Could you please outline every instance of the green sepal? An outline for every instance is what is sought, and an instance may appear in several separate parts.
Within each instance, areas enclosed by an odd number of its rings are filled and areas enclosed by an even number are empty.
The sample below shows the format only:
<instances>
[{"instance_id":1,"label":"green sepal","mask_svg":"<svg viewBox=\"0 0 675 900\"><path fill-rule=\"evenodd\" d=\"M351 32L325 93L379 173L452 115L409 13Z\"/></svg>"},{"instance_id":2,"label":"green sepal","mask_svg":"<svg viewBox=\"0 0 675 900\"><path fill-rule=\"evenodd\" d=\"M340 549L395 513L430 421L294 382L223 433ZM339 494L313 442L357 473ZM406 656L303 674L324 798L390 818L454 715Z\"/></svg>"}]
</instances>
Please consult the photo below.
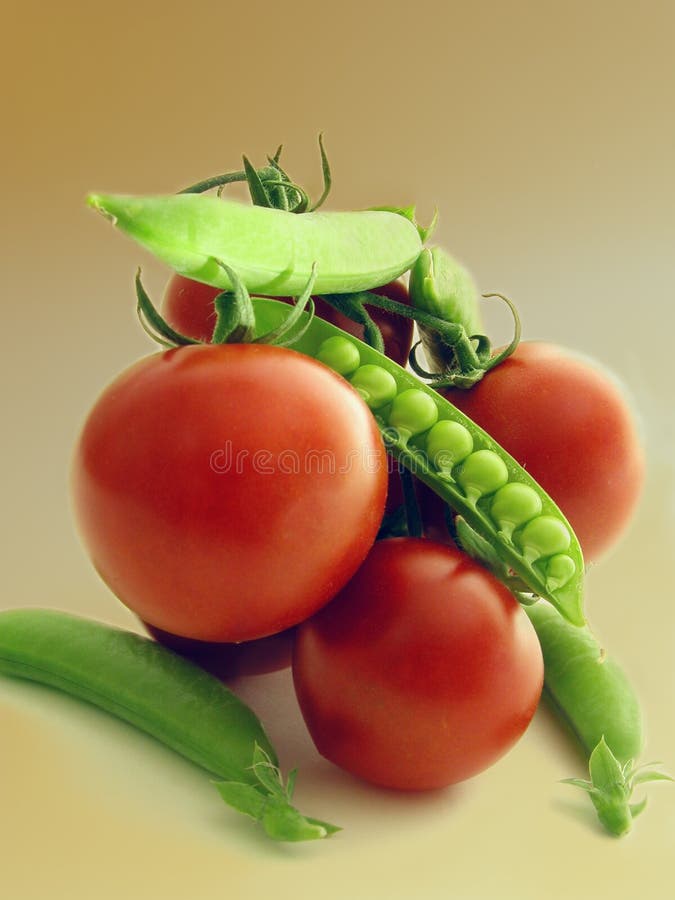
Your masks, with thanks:
<instances>
[{"instance_id":1,"label":"green sepal","mask_svg":"<svg viewBox=\"0 0 675 900\"><path fill-rule=\"evenodd\" d=\"M290 772L285 786L280 770L265 750L256 743L251 768L259 785L225 781L213 782L225 802L238 811L261 823L268 836L275 840L293 842L323 839L341 830L338 826L303 815L291 804L297 773L297 769Z\"/></svg>"},{"instance_id":2,"label":"green sepal","mask_svg":"<svg viewBox=\"0 0 675 900\"><path fill-rule=\"evenodd\" d=\"M212 339L212 344L248 342L253 339L255 332L255 315L249 292L235 271L230 266L219 260L214 261L226 272L234 290L233 292L222 292L215 297L214 301L217 317Z\"/></svg>"},{"instance_id":3,"label":"green sepal","mask_svg":"<svg viewBox=\"0 0 675 900\"><path fill-rule=\"evenodd\" d=\"M142 284L140 266L135 276L135 287L137 299L137 314L142 327L151 338L165 348L198 344L203 342L184 335L174 329L168 324L157 310Z\"/></svg>"},{"instance_id":4,"label":"green sepal","mask_svg":"<svg viewBox=\"0 0 675 900\"><path fill-rule=\"evenodd\" d=\"M264 794L257 788L249 784L237 782L215 781L213 783L224 801L235 810L248 816L257 821L262 818L267 800Z\"/></svg>"},{"instance_id":5,"label":"green sepal","mask_svg":"<svg viewBox=\"0 0 675 900\"><path fill-rule=\"evenodd\" d=\"M289 346L301 338L312 323L314 314L314 304L311 296L317 273L317 267L315 262L306 285L285 319L275 328L253 339L253 343L261 343L274 344L278 346ZM305 311L309 311L309 316L300 329L283 341L280 339L288 335L298 322Z\"/></svg>"},{"instance_id":6,"label":"green sepal","mask_svg":"<svg viewBox=\"0 0 675 900\"><path fill-rule=\"evenodd\" d=\"M323 295L323 299L340 312L355 322L363 326L364 330L364 341L380 353L384 353L384 343L381 332L364 306L364 300L371 296L369 292L352 293Z\"/></svg>"},{"instance_id":7,"label":"green sepal","mask_svg":"<svg viewBox=\"0 0 675 900\"><path fill-rule=\"evenodd\" d=\"M264 207L272 208L274 205L271 200L263 181L257 171L245 155L243 157L244 170L251 198L253 205Z\"/></svg>"},{"instance_id":8,"label":"green sepal","mask_svg":"<svg viewBox=\"0 0 675 900\"><path fill-rule=\"evenodd\" d=\"M637 774L644 766L632 769L632 761L621 764L602 737L591 753L589 759L590 781L571 778L561 782L578 787L588 793L595 808L601 823L610 833L620 836L630 831L633 819L643 811L646 805L647 799L633 804L629 802L634 788L638 784L656 781L674 781L672 777L664 773L653 771L643 771Z\"/></svg>"}]
</instances>

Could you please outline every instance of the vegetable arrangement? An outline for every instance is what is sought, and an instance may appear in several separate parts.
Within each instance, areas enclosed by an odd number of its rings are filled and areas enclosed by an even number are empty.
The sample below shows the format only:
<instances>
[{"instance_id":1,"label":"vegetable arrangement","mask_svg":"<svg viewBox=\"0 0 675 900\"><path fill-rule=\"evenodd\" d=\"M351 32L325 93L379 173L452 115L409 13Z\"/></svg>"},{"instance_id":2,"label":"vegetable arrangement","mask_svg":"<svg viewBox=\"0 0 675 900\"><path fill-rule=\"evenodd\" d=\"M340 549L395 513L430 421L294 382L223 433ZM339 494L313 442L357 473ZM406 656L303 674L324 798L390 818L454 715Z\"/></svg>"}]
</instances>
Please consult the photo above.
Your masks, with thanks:
<instances>
[{"instance_id":1,"label":"vegetable arrangement","mask_svg":"<svg viewBox=\"0 0 675 900\"><path fill-rule=\"evenodd\" d=\"M154 640L48 610L0 612L0 672L45 683L98 705L148 732L220 779L216 785L226 803L255 820L276 840L307 840L330 836L337 827L302 815L291 803L296 772L283 781L275 751L255 715L219 680L235 672L268 671L291 661L298 704L319 753L351 773L378 785L407 791L439 788L476 775L509 750L526 730L544 689L589 756L589 780L566 779L589 793L603 826L623 835L646 802L631 803L633 786L670 776L634 765L643 744L640 707L628 679L586 626L583 598L584 559L596 559L612 545L629 521L643 483L643 455L630 411L612 380L597 366L555 347L521 342L517 313L513 343L496 353L481 328L477 291L469 273L441 247L423 247L432 232L415 223L413 208L318 213L331 187L330 167L320 140L325 191L315 205L279 164L280 151L258 170L244 157L244 168L161 198L90 194L89 204L172 268L161 315L136 276L137 307L142 326L164 349L137 362L105 388L86 421L73 458L73 497L80 534L98 572L118 598L138 615ZM232 181L247 181L252 205L223 200L219 192ZM411 345L416 324L427 361Z\"/></svg>"}]
</instances>

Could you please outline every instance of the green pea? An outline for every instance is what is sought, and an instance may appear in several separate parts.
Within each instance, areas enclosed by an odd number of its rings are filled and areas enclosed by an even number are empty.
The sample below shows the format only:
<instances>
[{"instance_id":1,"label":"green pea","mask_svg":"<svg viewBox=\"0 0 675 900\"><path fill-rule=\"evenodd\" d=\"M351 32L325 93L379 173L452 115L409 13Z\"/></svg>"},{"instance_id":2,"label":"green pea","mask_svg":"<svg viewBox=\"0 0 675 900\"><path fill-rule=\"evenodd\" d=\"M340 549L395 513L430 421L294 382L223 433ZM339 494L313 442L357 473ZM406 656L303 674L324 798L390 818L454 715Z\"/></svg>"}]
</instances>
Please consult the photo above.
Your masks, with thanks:
<instances>
[{"instance_id":1,"label":"green pea","mask_svg":"<svg viewBox=\"0 0 675 900\"><path fill-rule=\"evenodd\" d=\"M497 522L503 535L510 540L514 530L539 515L542 510L542 502L538 493L528 485L517 482L511 482L500 488L496 493L491 503L490 514L493 520Z\"/></svg>"},{"instance_id":2,"label":"green pea","mask_svg":"<svg viewBox=\"0 0 675 900\"><path fill-rule=\"evenodd\" d=\"M0 612L0 674L47 684L93 704L134 725L224 781L215 784L224 800L240 811L260 820L272 838L284 840L303 840L324 837L336 830L334 826L304 818L289 802L281 803L279 798L290 799L280 781L275 750L256 715L215 677L151 640L135 634L53 610L20 609ZM264 816L268 792L276 804L274 825L268 828Z\"/></svg>"},{"instance_id":3,"label":"green pea","mask_svg":"<svg viewBox=\"0 0 675 900\"><path fill-rule=\"evenodd\" d=\"M436 423L428 433L426 441L426 453L436 468L444 474L449 475L455 466L469 456L473 449L473 439L468 429L460 423L448 420L443 420Z\"/></svg>"},{"instance_id":4,"label":"green pea","mask_svg":"<svg viewBox=\"0 0 675 900\"><path fill-rule=\"evenodd\" d=\"M545 574L547 587L550 590L556 590L565 585L573 578L576 573L576 565L573 559L566 554L558 554L553 556L547 561Z\"/></svg>"},{"instance_id":5,"label":"green pea","mask_svg":"<svg viewBox=\"0 0 675 900\"><path fill-rule=\"evenodd\" d=\"M360 356L358 348L354 342L342 336L337 335L328 338L322 342L316 355L317 359L341 375L346 376L357 370L360 364Z\"/></svg>"},{"instance_id":6,"label":"green pea","mask_svg":"<svg viewBox=\"0 0 675 900\"><path fill-rule=\"evenodd\" d=\"M404 442L414 435L422 434L433 426L438 418L438 408L433 398L421 389L411 388L402 392L396 396L393 402L388 421L389 425L396 429Z\"/></svg>"},{"instance_id":7,"label":"green pea","mask_svg":"<svg viewBox=\"0 0 675 900\"><path fill-rule=\"evenodd\" d=\"M371 409L379 409L392 401L397 393L397 386L394 377L380 366L369 364L359 367L349 381Z\"/></svg>"},{"instance_id":8,"label":"green pea","mask_svg":"<svg viewBox=\"0 0 675 900\"><path fill-rule=\"evenodd\" d=\"M457 481L463 489L470 503L474 506L480 498L493 493L508 482L508 470L504 462L497 453L491 450L484 449L476 451L467 457L457 475Z\"/></svg>"},{"instance_id":9,"label":"green pea","mask_svg":"<svg viewBox=\"0 0 675 900\"><path fill-rule=\"evenodd\" d=\"M550 515L542 515L530 521L518 536L518 540L526 560L531 563L537 559L551 556L567 551L570 546L571 539L569 531L565 525L558 519Z\"/></svg>"},{"instance_id":10,"label":"green pea","mask_svg":"<svg viewBox=\"0 0 675 900\"><path fill-rule=\"evenodd\" d=\"M317 274L314 289L317 294L361 291L385 284L407 271L417 258L422 246L417 227L403 215L381 210L294 213L281 210L229 201L202 194L182 194L148 197L90 194L87 203L107 217L120 229L181 274L225 290L233 289L221 262L233 268L249 291L264 294L297 296L306 285L316 263Z\"/></svg>"}]
</instances>

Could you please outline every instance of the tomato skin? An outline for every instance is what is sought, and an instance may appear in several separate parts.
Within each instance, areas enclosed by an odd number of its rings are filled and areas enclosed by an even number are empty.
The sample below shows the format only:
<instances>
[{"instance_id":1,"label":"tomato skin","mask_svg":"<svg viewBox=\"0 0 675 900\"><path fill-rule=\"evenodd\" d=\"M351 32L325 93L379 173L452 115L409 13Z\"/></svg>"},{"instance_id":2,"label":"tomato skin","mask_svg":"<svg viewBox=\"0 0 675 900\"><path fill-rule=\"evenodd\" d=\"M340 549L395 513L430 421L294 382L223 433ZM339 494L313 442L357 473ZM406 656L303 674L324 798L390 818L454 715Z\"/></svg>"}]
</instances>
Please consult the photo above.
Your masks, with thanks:
<instances>
[{"instance_id":1,"label":"tomato skin","mask_svg":"<svg viewBox=\"0 0 675 900\"><path fill-rule=\"evenodd\" d=\"M293 660L293 678L300 707L316 747L323 756L355 775L382 786L404 790L434 789L469 778L492 764L511 747L526 729L536 708L543 686L543 662L537 635L513 596L488 572L457 549L423 539L397 538L377 542L356 575L326 607L298 627Z\"/></svg>"},{"instance_id":2,"label":"tomato skin","mask_svg":"<svg viewBox=\"0 0 675 900\"><path fill-rule=\"evenodd\" d=\"M126 371L102 393L86 423L76 451L73 472L74 507L82 535L96 568L113 592L144 621L173 634L209 641L249 641L284 630L313 613L339 590L365 557L379 528L386 491L386 453L371 413L356 392L344 380L321 364L292 350L265 345L194 345L148 356Z\"/></svg>"},{"instance_id":3,"label":"tomato skin","mask_svg":"<svg viewBox=\"0 0 675 900\"><path fill-rule=\"evenodd\" d=\"M265 674L285 669L291 665L292 653L295 629L291 628L275 634L255 640L236 643L199 641L169 633L143 622L147 631L157 642L193 662L223 681L228 681L244 676Z\"/></svg>"},{"instance_id":4,"label":"tomato skin","mask_svg":"<svg viewBox=\"0 0 675 900\"><path fill-rule=\"evenodd\" d=\"M608 551L625 530L639 498L644 480L644 455L633 416L617 384L598 366L558 346L541 342L522 342L510 357L490 372L470 391L443 389L442 394L484 429L527 469L556 502L575 530L587 562L595 561Z\"/></svg>"},{"instance_id":5,"label":"tomato skin","mask_svg":"<svg viewBox=\"0 0 675 900\"><path fill-rule=\"evenodd\" d=\"M184 335L208 342L211 338L215 324L215 315L213 301L220 289L191 280L175 273L168 281L163 298L162 312L168 323L175 329ZM412 343L413 321L377 308L366 306L372 317L381 330L385 346L385 353L401 365L406 365ZM364 335L363 327L336 310L322 298L315 297L315 314L363 341ZM410 306L407 289L401 282L395 281L378 288L376 292ZM289 303L290 298L278 298Z\"/></svg>"}]
</instances>

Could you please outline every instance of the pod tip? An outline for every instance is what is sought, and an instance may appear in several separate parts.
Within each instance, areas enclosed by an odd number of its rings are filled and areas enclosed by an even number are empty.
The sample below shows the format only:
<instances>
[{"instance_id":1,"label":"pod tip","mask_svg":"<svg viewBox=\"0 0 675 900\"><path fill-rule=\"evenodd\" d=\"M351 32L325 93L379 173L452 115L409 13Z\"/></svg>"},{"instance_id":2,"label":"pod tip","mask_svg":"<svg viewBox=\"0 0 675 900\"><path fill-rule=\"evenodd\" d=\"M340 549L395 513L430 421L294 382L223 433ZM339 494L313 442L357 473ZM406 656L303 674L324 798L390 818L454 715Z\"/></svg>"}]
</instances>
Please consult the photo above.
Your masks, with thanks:
<instances>
[{"instance_id":1,"label":"pod tip","mask_svg":"<svg viewBox=\"0 0 675 900\"><path fill-rule=\"evenodd\" d=\"M105 196L95 193L89 193L86 198L87 205L99 212L114 225L117 223L117 217L111 211L107 205Z\"/></svg>"}]
</instances>

